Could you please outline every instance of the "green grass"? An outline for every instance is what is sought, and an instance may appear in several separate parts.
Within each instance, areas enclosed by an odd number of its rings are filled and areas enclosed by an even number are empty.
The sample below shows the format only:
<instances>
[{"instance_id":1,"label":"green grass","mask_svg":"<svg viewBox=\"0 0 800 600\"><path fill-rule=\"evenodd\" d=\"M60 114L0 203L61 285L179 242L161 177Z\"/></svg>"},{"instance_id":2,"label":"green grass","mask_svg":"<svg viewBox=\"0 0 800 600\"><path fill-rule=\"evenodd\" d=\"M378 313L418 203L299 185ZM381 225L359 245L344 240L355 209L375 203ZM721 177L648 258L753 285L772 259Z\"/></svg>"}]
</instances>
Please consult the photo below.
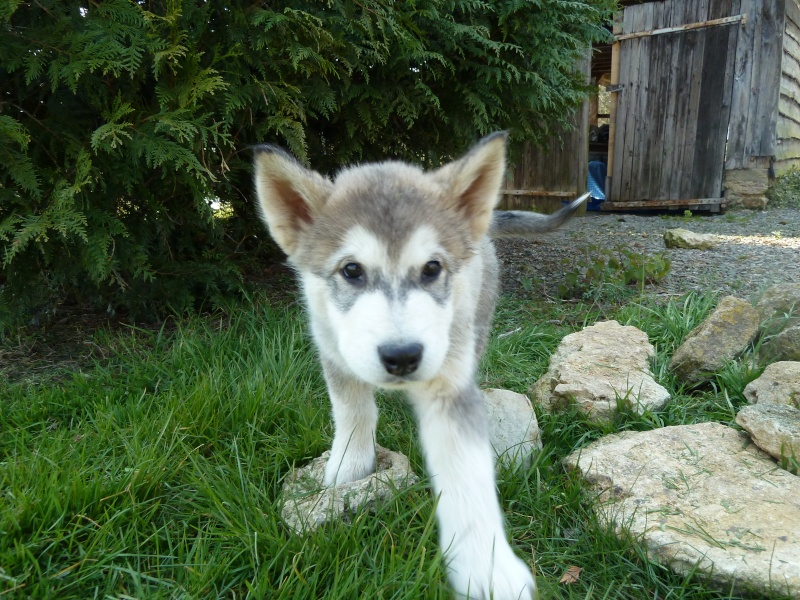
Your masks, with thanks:
<instances>
[{"instance_id":1,"label":"green grass","mask_svg":"<svg viewBox=\"0 0 800 600\"><path fill-rule=\"evenodd\" d=\"M768 204L768 208L800 208L800 171L792 170L778 177L774 183L767 192Z\"/></svg>"},{"instance_id":2,"label":"green grass","mask_svg":"<svg viewBox=\"0 0 800 600\"><path fill-rule=\"evenodd\" d=\"M373 514L358 514L351 525L331 525L305 538L290 534L280 518L279 493L286 473L326 450L333 435L325 389L300 309L237 305L215 316L188 320L169 332L130 329L114 334L99 332L92 337L105 358L56 378L20 378L0 383L0 598L379 598L384 599L449 598L436 537L434 501L424 482L402 492ZM483 385L525 391L546 368L549 356L563 336L599 318L613 317L644 329L658 349L653 371L675 396L663 411L642 415L622 412L613 424L595 425L578 414L539 415L545 446L527 471L501 471L498 484L515 550L535 565L542 598L715 599L735 597L708 589L701 576L683 578L648 560L636 541L618 538L600 526L591 509L592 495L559 462L567 454L612 431L714 420L731 424L745 384L759 373L754 368L731 364L708 389L682 389L665 367L679 341L714 307L714 297L692 296L666 304L630 303L613 310L578 304L544 304L503 299L481 375ZM378 443L408 454L417 473L424 473L411 412L397 395L382 395ZM578 582L568 586L557 582L571 564L583 568Z\"/></svg>"}]
</instances>

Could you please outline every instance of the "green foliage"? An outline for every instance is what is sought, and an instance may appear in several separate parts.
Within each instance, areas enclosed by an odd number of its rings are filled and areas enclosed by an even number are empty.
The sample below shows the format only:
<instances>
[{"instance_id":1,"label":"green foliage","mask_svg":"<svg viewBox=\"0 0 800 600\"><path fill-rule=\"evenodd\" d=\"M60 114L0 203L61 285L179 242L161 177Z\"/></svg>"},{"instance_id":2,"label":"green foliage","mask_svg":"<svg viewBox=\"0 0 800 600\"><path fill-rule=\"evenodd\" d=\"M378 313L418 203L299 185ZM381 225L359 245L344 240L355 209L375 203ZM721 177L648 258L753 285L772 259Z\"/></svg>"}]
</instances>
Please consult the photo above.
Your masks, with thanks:
<instances>
[{"instance_id":1,"label":"green foliage","mask_svg":"<svg viewBox=\"0 0 800 600\"><path fill-rule=\"evenodd\" d=\"M657 283L664 279L670 271L671 263L666 254L645 255L620 245L613 249L591 245L585 249L585 254L578 259L574 269L566 272L564 276L564 283L560 283L558 289L561 298L582 298L588 295L601 293L606 287L617 288L628 286Z\"/></svg>"},{"instance_id":2,"label":"green foliage","mask_svg":"<svg viewBox=\"0 0 800 600\"><path fill-rule=\"evenodd\" d=\"M112 0L85 3L44 0L35 3L5 2L0 12L0 221L0 312L35 315L69 296L104 307L134 309L143 313L169 305L176 311L240 286L240 276L231 258L251 251L263 236L251 205L248 145L269 141L283 145L324 172L350 161L399 156L432 166L465 149L477 136L501 128L510 128L513 140L540 139L563 120L588 89L573 65L592 41L603 39L614 0L508 0L491 3L469 0L422 0L412 3L291 1L278 4L212 0ZM231 210L232 218L215 219L209 201L215 198Z\"/></svg>"},{"instance_id":3,"label":"green foliage","mask_svg":"<svg viewBox=\"0 0 800 600\"><path fill-rule=\"evenodd\" d=\"M768 199L768 208L791 208L800 209L800 171L792 170L778 177L775 182L768 190L766 194Z\"/></svg>"}]
</instances>

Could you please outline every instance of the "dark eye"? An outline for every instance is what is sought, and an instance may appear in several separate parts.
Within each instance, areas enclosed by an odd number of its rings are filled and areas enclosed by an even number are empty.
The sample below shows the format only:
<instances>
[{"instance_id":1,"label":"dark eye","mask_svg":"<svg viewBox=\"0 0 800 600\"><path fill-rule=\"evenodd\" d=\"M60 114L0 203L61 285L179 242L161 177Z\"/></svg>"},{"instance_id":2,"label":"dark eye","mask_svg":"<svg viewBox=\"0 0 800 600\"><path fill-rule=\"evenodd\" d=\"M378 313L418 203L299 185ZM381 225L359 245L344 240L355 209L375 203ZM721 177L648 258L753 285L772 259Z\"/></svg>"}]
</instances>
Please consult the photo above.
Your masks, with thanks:
<instances>
[{"instance_id":1,"label":"dark eye","mask_svg":"<svg viewBox=\"0 0 800 600\"><path fill-rule=\"evenodd\" d=\"M438 261L433 260L426 263L422 270L422 282L428 283L436 280L441 272L442 268L441 263Z\"/></svg>"},{"instance_id":2,"label":"dark eye","mask_svg":"<svg viewBox=\"0 0 800 600\"><path fill-rule=\"evenodd\" d=\"M350 262L343 266L340 272L345 279L352 283L359 283L363 281L364 275L363 267L359 263Z\"/></svg>"}]
</instances>

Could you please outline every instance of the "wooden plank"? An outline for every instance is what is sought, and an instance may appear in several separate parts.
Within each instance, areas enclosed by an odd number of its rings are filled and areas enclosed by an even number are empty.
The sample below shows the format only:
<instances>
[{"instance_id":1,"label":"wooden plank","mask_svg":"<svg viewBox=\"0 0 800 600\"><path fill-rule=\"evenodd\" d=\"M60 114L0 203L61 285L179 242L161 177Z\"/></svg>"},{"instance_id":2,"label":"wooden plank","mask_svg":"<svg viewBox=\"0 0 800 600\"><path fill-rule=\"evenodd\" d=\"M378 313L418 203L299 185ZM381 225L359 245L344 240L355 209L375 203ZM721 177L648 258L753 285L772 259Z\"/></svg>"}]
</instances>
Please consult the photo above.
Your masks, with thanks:
<instances>
[{"instance_id":1,"label":"wooden plank","mask_svg":"<svg viewBox=\"0 0 800 600\"><path fill-rule=\"evenodd\" d=\"M646 136L648 141L646 150L643 154L640 193L641 197L652 198L659 186L662 166L661 156L664 134L664 114L667 98L668 74L669 64L665 64L664 57L667 46L670 42L670 38L666 36L651 39L649 55L648 107ZM667 8L665 3L655 3L652 18L652 25L656 27L664 24Z\"/></svg>"},{"instance_id":2,"label":"wooden plank","mask_svg":"<svg viewBox=\"0 0 800 600\"><path fill-rule=\"evenodd\" d=\"M624 192L626 200L635 200L638 196L638 180L640 173L637 159L641 156L641 150L639 146L647 116L643 108L648 80L647 66L649 39L635 39L628 42L636 45L637 51L635 58L636 64L632 66L632 80L631 101L632 121L633 127L626 132L626 143L625 166L627 173L625 179ZM652 17L652 4L641 4L636 7L631 24L631 33L647 29Z\"/></svg>"},{"instance_id":3,"label":"wooden plank","mask_svg":"<svg viewBox=\"0 0 800 600\"><path fill-rule=\"evenodd\" d=\"M722 193L722 179L729 106L729 99L726 103L726 68L728 64L728 53L730 29L717 28L704 31L705 42L699 103L696 119L696 135L693 148L692 167L692 178L687 191L682 192L685 197L720 197Z\"/></svg>"},{"instance_id":4,"label":"wooden plank","mask_svg":"<svg viewBox=\"0 0 800 600\"><path fill-rule=\"evenodd\" d=\"M800 26L800 3L796 0L787 0L786 5L786 18L797 26Z\"/></svg>"},{"instance_id":5,"label":"wooden plank","mask_svg":"<svg viewBox=\"0 0 800 600\"><path fill-rule=\"evenodd\" d=\"M786 6L787 10L785 18L785 32L792 36L796 40L800 39L800 22L790 18L790 6L795 6L797 0L791 0L786 2Z\"/></svg>"},{"instance_id":6,"label":"wooden plank","mask_svg":"<svg viewBox=\"0 0 800 600\"><path fill-rule=\"evenodd\" d=\"M589 128L589 101L586 97L576 113L576 126L573 140L572 151L579 153L571 158L575 176L575 188L578 195L587 191L588 187ZM584 82L588 84L591 76L591 60L592 50L590 44L586 49L582 60L578 62L577 68L583 74Z\"/></svg>"},{"instance_id":7,"label":"wooden plank","mask_svg":"<svg viewBox=\"0 0 800 600\"><path fill-rule=\"evenodd\" d=\"M796 62L800 56L800 33L800 29L797 29L795 25L787 22L784 33L783 46L784 53L795 59Z\"/></svg>"},{"instance_id":8,"label":"wooden plank","mask_svg":"<svg viewBox=\"0 0 800 600\"><path fill-rule=\"evenodd\" d=\"M800 97L796 96L789 96L784 94L782 89L780 98L779 111L779 118L781 117L788 118L797 122L800 122Z\"/></svg>"},{"instance_id":9,"label":"wooden plank","mask_svg":"<svg viewBox=\"0 0 800 600\"><path fill-rule=\"evenodd\" d=\"M716 158L712 159L715 164L709 173L714 177L704 183L712 196L723 196L724 169L730 120L732 108L736 53L738 38L743 27L737 27L728 30L728 42L726 50L725 77L722 86L724 91L721 101L718 144L715 148ZM709 18L716 18L731 14L742 13L741 0L712 0L709 9Z\"/></svg>"},{"instance_id":10,"label":"wooden plank","mask_svg":"<svg viewBox=\"0 0 800 600\"><path fill-rule=\"evenodd\" d=\"M779 92L795 101L800 101L800 81L788 76L781 78Z\"/></svg>"},{"instance_id":11,"label":"wooden plank","mask_svg":"<svg viewBox=\"0 0 800 600\"><path fill-rule=\"evenodd\" d=\"M614 180L613 178L615 147L616 131L618 115L618 92L613 92L610 97L609 130L609 139L607 161L607 173L605 191L607 198L613 195ZM620 44L616 43L612 45L612 57L610 81L612 86L618 86L619 82Z\"/></svg>"},{"instance_id":12,"label":"wooden plank","mask_svg":"<svg viewBox=\"0 0 800 600\"><path fill-rule=\"evenodd\" d=\"M605 192L607 199L615 196L614 161L616 150L617 125L619 117L618 115L619 95L617 90L610 96L609 133L609 140L607 160L607 172ZM615 42L612 46L612 52L610 82L611 86L618 89L619 85L620 59L620 44ZM614 14L612 29L612 33L616 34L622 32L622 13L619 11Z\"/></svg>"},{"instance_id":13,"label":"wooden plank","mask_svg":"<svg viewBox=\"0 0 800 600\"><path fill-rule=\"evenodd\" d=\"M630 163L628 156L635 126L635 97L638 68L638 52L640 45L638 40L632 40L621 45L620 84L620 97L622 118L617 134L617 141L615 145L616 199L627 199L626 194L630 187L629 179L630 175ZM635 30L640 10L638 6L632 6L626 8L623 14L622 27L625 33Z\"/></svg>"},{"instance_id":14,"label":"wooden plank","mask_svg":"<svg viewBox=\"0 0 800 600\"><path fill-rule=\"evenodd\" d=\"M754 16L737 33L737 40L732 98L731 114L729 122L729 135L725 166L726 170L747 168L746 152L748 127L750 111L751 88L753 77L753 64L756 59L753 51L756 29L759 22L758 13L759 0L741 0L740 12Z\"/></svg>"},{"instance_id":15,"label":"wooden plank","mask_svg":"<svg viewBox=\"0 0 800 600\"><path fill-rule=\"evenodd\" d=\"M774 155L776 161L791 159L800 157L800 140L788 140L781 140L781 144L776 144L776 151Z\"/></svg>"},{"instance_id":16,"label":"wooden plank","mask_svg":"<svg viewBox=\"0 0 800 600\"><path fill-rule=\"evenodd\" d=\"M640 210L673 210L678 209L701 210L706 210L716 212L725 207L725 198L708 198L706 199L682 199L662 200L658 199L652 200L631 201L619 202L605 202L600 205L600 210L604 212Z\"/></svg>"},{"instance_id":17,"label":"wooden plank","mask_svg":"<svg viewBox=\"0 0 800 600\"><path fill-rule=\"evenodd\" d=\"M800 55L796 56L784 51L781 69L781 75L782 79L787 77L795 80L796 81L800 81ZM784 40L789 39L785 37Z\"/></svg>"},{"instance_id":18,"label":"wooden plank","mask_svg":"<svg viewBox=\"0 0 800 600\"><path fill-rule=\"evenodd\" d=\"M617 41L654 36L677 33L718 26L723 26L737 24L746 22L746 15L739 15L687 24L679 26L648 30L615 37Z\"/></svg>"},{"instance_id":19,"label":"wooden plank","mask_svg":"<svg viewBox=\"0 0 800 600\"><path fill-rule=\"evenodd\" d=\"M569 198L577 198L579 194L575 191L558 191L538 190L524 189L520 190L514 189L507 189L501 191L501 195L522 196L560 197Z\"/></svg>"},{"instance_id":20,"label":"wooden plank","mask_svg":"<svg viewBox=\"0 0 800 600\"><path fill-rule=\"evenodd\" d=\"M687 183L691 181L691 163L688 172L685 170L687 138L692 139L695 131L694 126L690 121L690 114L693 104L699 96L699 69L695 66L697 45L703 37L702 32L690 31L680 36L682 40L679 59L680 64L673 91L677 98L673 141L674 149L671 163L666 165L670 172L669 189L665 199L679 199L687 197ZM695 22L704 9L707 11L707 4L703 4L702 0L690 0L682 5L681 21L685 23Z\"/></svg>"},{"instance_id":21,"label":"wooden plank","mask_svg":"<svg viewBox=\"0 0 800 600\"><path fill-rule=\"evenodd\" d=\"M704 86L704 77L707 73L704 67L706 41L711 33L721 33L716 29L687 32L683 35L695 36L695 45L692 51L691 82L689 90L690 97L687 107L683 145L680 156L681 160L678 167L681 174L680 185L677 198L689 198L707 196L707 191L698 188L698 182L695 174L698 166L695 161L695 149L698 142L697 133L699 121L700 102ZM709 0L696 0L696 11L694 18L702 19L707 16Z\"/></svg>"},{"instance_id":22,"label":"wooden plank","mask_svg":"<svg viewBox=\"0 0 800 600\"><path fill-rule=\"evenodd\" d=\"M740 9L740 0L711 0L709 4L708 14L708 18L712 20L741 14Z\"/></svg>"},{"instance_id":23,"label":"wooden plank","mask_svg":"<svg viewBox=\"0 0 800 600\"><path fill-rule=\"evenodd\" d=\"M496 208L500 210L518 210L531 211L543 214L552 214L564 206L563 200L558 198L546 197L516 196L504 196L498 204ZM577 214L585 214L585 203L582 207L583 213L580 209Z\"/></svg>"},{"instance_id":24,"label":"wooden plank","mask_svg":"<svg viewBox=\"0 0 800 600\"><path fill-rule=\"evenodd\" d=\"M774 163L774 169L776 176L779 176L792 171L800 170L800 158L788 158L783 160L776 160Z\"/></svg>"},{"instance_id":25,"label":"wooden plank","mask_svg":"<svg viewBox=\"0 0 800 600\"><path fill-rule=\"evenodd\" d=\"M611 186L607 195L607 199L618 200L622 198L624 177L623 166L623 157L626 131L631 115L630 105L631 97L631 79L630 68L632 55L630 42L619 45L619 58L618 79L619 91L615 94L617 101L613 154L610 154L610 161L613 166ZM632 12L628 6L622 13L621 17L614 26L623 33L629 28Z\"/></svg>"},{"instance_id":26,"label":"wooden plank","mask_svg":"<svg viewBox=\"0 0 800 600\"><path fill-rule=\"evenodd\" d=\"M628 197L635 200L648 197L643 188L646 179L647 163L650 158L651 125L652 123L650 101L652 82L650 78L650 63L653 44L655 40L651 38L641 38L640 43L639 66L636 109L637 116L631 161L631 187ZM642 5L639 27L643 29L652 28L655 2Z\"/></svg>"},{"instance_id":27,"label":"wooden plank","mask_svg":"<svg viewBox=\"0 0 800 600\"><path fill-rule=\"evenodd\" d=\"M663 145L661 151L661 174L658 189L653 189L653 198L665 199L670 197L670 189L673 176L672 165L676 142L676 133L675 128L678 105L679 90L684 82L678 80L681 63L681 54L683 46L681 37L670 40L663 59L669 73L667 78L663 80L665 100L664 131ZM665 9L664 21L672 25L679 24L683 21L683 12L681 4L673 1L667 4L669 15Z\"/></svg>"},{"instance_id":28,"label":"wooden plank","mask_svg":"<svg viewBox=\"0 0 800 600\"><path fill-rule=\"evenodd\" d=\"M686 146L688 122L690 107L695 91L695 86L699 87L699 78L695 81L695 51L700 33L696 31L690 31L679 36L677 45L678 57L678 63L675 81L676 112L673 141L674 149L671 162L665 166L670 172L668 193L661 198L668 199L680 199L682 194L681 187L688 174L683 171L684 157L684 150ZM701 0L694 0L685 3L682 8L682 14L681 18L683 22L695 22Z\"/></svg>"},{"instance_id":29,"label":"wooden plank","mask_svg":"<svg viewBox=\"0 0 800 600\"><path fill-rule=\"evenodd\" d=\"M785 0L762 0L760 68L757 83L757 110L754 125L751 151L752 155L768 156L774 153L776 138L775 130L777 123L780 77L781 79L782 35L784 31L785 7Z\"/></svg>"},{"instance_id":30,"label":"wooden plank","mask_svg":"<svg viewBox=\"0 0 800 600\"><path fill-rule=\"evenodd\" d=\"M800 140L800 124L796 121L787 118L782 115L777 119L776 132L777 137L782 143L792 139Z\"/></svg>"},{"instance_id":31,"label":"wooden plank","mask_svg":"<svg viewBox=\"0 0 800 600\"><path fill-rule=\"evenodd\" d=\"M791 106L800 104L800 83L788 77L784 77L781 82L780 87L780 102L779 106L781 111L785 114L791 114Z\"/></svg>"}]
</instances>

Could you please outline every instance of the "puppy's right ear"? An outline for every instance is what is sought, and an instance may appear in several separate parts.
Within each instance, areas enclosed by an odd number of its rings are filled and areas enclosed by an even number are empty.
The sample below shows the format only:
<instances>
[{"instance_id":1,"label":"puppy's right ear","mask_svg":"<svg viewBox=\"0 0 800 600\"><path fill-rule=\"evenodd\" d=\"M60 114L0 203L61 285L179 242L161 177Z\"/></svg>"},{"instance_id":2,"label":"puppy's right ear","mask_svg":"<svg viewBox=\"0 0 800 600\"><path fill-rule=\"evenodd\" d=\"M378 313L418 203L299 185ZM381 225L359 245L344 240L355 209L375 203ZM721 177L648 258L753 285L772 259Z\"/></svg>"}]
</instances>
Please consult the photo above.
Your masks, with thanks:
<instances>
[{"instance_id":1,"label":"puppy's right ear","mask_svg":"<svg viewBox=\"0 0 800 600\"><path fill-rule=\"evenodd\" d=\"M260 215L268 227L271 235L286 254L291 256L296 249L299 234L309 226L325 203L332 190L333 185L331 181L314 171L307 169L286 152L274 146L262 145L254 147L254 175Z\"/></svg>"}]
</instances>

